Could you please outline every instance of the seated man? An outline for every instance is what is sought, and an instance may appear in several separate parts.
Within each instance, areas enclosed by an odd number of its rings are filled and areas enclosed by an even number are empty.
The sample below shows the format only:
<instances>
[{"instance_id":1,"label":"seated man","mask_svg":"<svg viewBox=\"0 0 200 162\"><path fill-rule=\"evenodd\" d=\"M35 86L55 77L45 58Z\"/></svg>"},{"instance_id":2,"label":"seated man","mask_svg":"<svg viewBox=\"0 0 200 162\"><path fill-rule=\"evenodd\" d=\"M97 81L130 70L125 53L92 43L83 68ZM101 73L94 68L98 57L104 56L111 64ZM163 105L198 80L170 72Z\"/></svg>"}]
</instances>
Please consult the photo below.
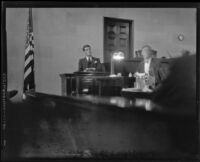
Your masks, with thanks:
<instances>
[{"instance_id":1,"label":"seated man","mask_svg":"<svg viewBox=\"0 0 200 162\"><path fill-rule=\"evenodd\" d=\"M154 58L152 58L153 50L149 45L144 45L142 49L142 55L144 59L139 65L137 71L135 75L137 77L142 75L145 79L146 83L150 89L154 89L154 87L159 85L161 81L164 77L164 74L162 73L161 62ZM143 74L140 74L141 73Z\"/></svg>"},{"instance_id":2,"label":"seated man","mask_svg":"<svg viewBox=\"0 0 200 162\"><path fill-rule=\"evenodd\" d=\"M83 48L83 52L85 53L85 57L79 60L79 71L85 71L83 72L92 71L102 71L102 66L100 62L100 59L98 58L96 58L92 56L91 47L90 45L84 45Z\"/></svg>"}]
</instances>

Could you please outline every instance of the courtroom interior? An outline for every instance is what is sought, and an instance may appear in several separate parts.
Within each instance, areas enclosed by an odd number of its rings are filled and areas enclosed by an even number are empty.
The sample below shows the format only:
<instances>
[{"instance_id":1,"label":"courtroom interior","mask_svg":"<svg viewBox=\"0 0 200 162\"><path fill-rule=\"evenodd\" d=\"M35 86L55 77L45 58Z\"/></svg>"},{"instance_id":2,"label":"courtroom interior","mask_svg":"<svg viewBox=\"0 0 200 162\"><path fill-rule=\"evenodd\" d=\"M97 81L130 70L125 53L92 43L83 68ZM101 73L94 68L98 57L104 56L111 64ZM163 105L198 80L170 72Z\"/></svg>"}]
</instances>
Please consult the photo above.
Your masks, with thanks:
<instances>
[{"instance_id":1,"label":"courtroom interior","mask_svg":"<svg viewBox=\"0 0 200 162\"><path fill-rule=\"evenodd\" d=\"M7 72L7 104L6 108L5 149L4 155L6 159L25 158L110 158L117 157L139 159L144 158L196 158L198 153L198 129L196 101L196 82L197 8L84 8L6 8L6 29Z\"/></svg>"}]
</instances>

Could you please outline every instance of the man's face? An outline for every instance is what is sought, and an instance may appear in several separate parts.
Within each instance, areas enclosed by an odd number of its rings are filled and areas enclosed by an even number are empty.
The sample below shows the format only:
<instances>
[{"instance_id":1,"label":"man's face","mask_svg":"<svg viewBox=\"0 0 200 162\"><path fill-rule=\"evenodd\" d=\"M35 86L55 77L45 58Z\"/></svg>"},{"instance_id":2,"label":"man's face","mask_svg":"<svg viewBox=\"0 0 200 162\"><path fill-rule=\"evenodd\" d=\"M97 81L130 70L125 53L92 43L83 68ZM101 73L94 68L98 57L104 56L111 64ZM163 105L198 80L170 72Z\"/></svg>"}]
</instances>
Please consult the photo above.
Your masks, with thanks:
<instances>
[{"instance_id":1,"label":"man's face","mask_svg":"<svg viewBox=\"0 0 200 162\"><path fill-rule=\"evenodd\" d=\"M85 55L89 57L90 55L91 57L91 47L85 47L84 50Z\"/></svg>"},{"instance_id":2,"label":"man's face","mask_svg":"<svg viewBox=\"0 0 200 162\"><path fill-rule=\"evenodd\" d=\"M146 47L142 49L142 56L145 58L143 59L147 59L151 58L151 49L147 47Z\"/></svg>"}]
</instances>

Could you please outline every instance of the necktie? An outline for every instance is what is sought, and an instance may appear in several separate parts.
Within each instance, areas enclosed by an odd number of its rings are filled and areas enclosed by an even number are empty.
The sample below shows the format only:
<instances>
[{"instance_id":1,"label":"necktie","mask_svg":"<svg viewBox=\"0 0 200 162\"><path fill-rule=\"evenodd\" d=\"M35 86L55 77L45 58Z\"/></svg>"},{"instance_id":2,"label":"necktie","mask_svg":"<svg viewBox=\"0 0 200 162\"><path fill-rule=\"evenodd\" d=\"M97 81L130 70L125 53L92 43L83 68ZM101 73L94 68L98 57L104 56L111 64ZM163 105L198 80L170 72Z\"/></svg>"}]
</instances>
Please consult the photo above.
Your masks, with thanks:
<instances>
[{"instance_id":1,"label":"necktie","mask_svg":"<svg viewBox=\"0 0 200 162\"><path fill-rule=\"evenodd\" d=\"M89 57L88 60L88 68L92 67L91 66L91 62L92 63L91 57Z\"/></svg>"}]
</instances>

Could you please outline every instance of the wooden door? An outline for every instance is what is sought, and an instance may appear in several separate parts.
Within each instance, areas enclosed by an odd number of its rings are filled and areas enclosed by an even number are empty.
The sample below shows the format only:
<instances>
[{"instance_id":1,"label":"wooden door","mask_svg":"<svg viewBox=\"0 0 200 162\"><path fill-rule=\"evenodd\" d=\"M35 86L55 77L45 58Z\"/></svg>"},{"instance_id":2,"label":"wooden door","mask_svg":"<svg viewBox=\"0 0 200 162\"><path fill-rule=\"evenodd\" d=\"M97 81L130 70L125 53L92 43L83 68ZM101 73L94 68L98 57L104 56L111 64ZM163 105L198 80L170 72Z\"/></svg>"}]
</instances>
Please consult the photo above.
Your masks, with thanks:
<instances>
[{"instance_id":1,"label":"wooden door","mask_svg":"<svg viewBox=\"0 0 200 162\"><path fill-rule=\"evenodd\" d=\"M132 48L132 21L130 20L118 19L114 18L110 18L104 17L104 62L110 62L112 52L116 50L120 50L124 52L125 54L125 59L129 59L133 58L132 53L133 49Z\"/></svg>"}]
</instances>

